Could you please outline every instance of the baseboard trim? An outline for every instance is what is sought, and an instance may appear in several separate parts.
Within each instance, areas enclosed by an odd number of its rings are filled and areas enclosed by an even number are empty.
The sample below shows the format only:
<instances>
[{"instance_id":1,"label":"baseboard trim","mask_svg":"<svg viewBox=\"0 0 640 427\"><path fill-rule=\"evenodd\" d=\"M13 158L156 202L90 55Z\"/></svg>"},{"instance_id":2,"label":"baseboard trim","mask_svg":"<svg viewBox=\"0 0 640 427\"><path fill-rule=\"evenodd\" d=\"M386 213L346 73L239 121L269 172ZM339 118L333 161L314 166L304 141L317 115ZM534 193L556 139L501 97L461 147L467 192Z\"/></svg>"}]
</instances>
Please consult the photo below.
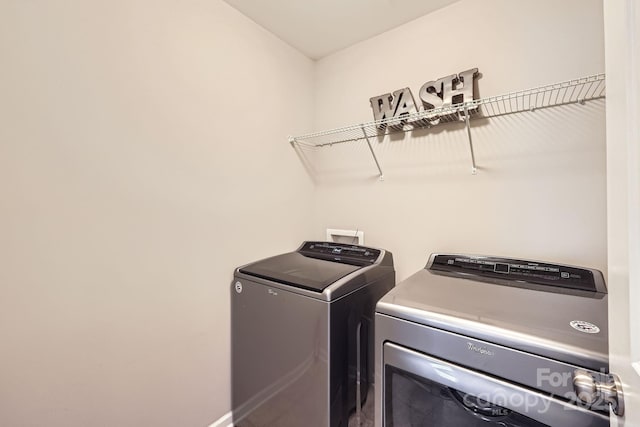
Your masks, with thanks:
<instances>
[{"instance_id":1,"label":"baseboard trim","mask_svg":"<svg viewBox=\"0 0 640 427\"><path fill-rule=\"evenodd\" d=\"M232 412L228 412L228 413L224 415L220 418L212 423L209 427L233 427Z\"/></svg>"}]
</instances>

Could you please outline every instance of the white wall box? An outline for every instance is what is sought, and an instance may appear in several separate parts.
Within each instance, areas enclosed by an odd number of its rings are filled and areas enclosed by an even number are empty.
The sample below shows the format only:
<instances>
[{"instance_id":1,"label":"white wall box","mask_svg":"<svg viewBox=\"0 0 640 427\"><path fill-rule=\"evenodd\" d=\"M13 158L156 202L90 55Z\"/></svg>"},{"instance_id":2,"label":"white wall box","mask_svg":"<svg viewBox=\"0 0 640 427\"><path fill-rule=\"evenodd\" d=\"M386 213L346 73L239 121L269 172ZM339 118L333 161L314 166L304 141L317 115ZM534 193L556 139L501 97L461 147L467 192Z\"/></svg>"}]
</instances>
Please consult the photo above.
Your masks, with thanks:
<instances>
[{"instance_id":1,"label":"white wall box","mask_svg":"<svg viewBox=\"0 0 640 427\"><path fill-rule=\"evenodd\" d=\"M360 245L364 245L364 231L358 230L350 230L338 229L326 228L326 240L333 242L348 243Z\"/></svg>"}]
</instances>

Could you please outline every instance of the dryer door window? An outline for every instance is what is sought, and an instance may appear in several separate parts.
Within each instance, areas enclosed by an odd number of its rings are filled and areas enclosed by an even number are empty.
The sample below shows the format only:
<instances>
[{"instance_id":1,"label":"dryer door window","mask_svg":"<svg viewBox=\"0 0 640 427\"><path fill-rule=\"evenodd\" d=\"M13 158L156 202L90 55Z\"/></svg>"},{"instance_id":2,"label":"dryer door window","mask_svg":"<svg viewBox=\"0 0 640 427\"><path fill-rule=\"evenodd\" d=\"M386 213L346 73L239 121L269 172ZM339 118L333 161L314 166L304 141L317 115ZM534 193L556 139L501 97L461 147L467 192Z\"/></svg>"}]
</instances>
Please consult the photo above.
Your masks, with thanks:
<instances>
[{"instance_id":1,"label":"dryer door window","mask_svg":"<svg viewBox=\"0 0 640 427\"><path fill-rule=\"evenodd\" d=\"M488 427L492 426L511 427L609 427L609 418L603 414L583 408L574 403L494 377L391 343L385 343L383 349L384 370L382 391L383 407L383 426L388 427Z\"/></svg>"},{"instance_id":2,"label":"dryer door window","mask_svg":"<svg viewBox=\"0 0 640 427\"><path fill-rule=\"evenodd\" d=\"M441 427L485 427L494 426L543 427L548 426L518 413L497 405L492 404L476 397L459 391L393 367L387 367L385 382L386 389L385 414L385 427L424 427L428 426Z\"/></svg>"}]
</instances>

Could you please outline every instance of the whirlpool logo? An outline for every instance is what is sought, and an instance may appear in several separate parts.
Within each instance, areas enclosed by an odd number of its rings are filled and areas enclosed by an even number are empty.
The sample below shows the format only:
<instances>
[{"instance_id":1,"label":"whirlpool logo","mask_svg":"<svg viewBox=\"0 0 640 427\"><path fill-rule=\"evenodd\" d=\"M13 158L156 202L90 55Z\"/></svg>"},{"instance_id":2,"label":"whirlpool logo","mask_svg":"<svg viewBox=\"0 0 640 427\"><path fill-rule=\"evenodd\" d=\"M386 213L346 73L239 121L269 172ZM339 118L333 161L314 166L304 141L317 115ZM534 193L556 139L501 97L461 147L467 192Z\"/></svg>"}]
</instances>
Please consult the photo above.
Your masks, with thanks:
<instances>
[{"instance_id":1,"label":"whirlpool logo","mask_svg":"<svg viewBox=\"0 0 640 427\"><path fill-rule=\"evenodd\" d=\"M495 355L495 352L491 350L486 347L480 346L471 342L467 342L467 350L470 351L486 356L490 357Z\"/></svg>"}]
</instances>

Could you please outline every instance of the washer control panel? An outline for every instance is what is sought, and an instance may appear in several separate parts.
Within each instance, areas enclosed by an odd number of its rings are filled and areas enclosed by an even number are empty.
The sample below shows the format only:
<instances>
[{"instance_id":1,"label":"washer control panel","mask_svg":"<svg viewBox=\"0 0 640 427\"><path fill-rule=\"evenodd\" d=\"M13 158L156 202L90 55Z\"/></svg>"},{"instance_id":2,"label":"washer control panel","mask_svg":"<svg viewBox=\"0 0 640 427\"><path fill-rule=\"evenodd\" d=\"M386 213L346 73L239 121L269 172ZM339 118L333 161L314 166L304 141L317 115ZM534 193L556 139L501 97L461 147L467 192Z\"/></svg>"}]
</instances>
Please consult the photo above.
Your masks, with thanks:
<instances>
[{"instance_id":1,"label":"washer control panel","mask_svg":"<svg viewBox=\"0 0 640 427\"><path fill-rule=\"evenodd\" d=\"M380 255L381 251L376 249L361 246L327 242L305 242L302 247L298 252L306 256L334 261L360 265L372 264L377 260Z\"/></svg>"}]
</instances>

